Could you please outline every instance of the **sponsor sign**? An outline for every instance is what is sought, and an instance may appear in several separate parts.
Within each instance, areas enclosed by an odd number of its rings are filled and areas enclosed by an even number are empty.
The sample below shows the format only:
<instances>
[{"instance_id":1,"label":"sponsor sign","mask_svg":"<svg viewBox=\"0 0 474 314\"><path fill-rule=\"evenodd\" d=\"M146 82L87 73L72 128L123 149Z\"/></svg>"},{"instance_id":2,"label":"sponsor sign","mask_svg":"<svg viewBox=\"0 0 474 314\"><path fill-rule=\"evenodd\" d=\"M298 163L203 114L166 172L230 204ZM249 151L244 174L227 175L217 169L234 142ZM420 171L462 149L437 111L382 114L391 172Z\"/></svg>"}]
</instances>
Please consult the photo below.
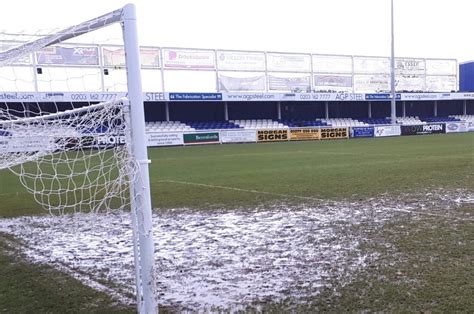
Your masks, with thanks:
<instances>
[{"instance_id":1,"label":"sponsor sign","mask_svg":"<svg viewBox=\"0 0 474 314\"><path fill-rule=\"evenodd\" d=\"M104 62L104 66L125 66L125 51L123 48L115 47L102 48L102 53ZM140 47L140 57L141 65L145 67L160 67L160 52L159 48L152 48Z\"/></svg>"},{"instance_id":2,"label":"sponsor sign","mask_svg":"<svg viewBox=\"0 0 474 314\"><path fill-rule=\"evenodd\" d=\"M360 92L365 91L369 92L386 91L390 91L390 79L388 75L379 75L375 74L371 75L363 74L355 74L354 77L354 86L355 90Z\"/></svg>"},{"instance_id":3,"label":"sponsor sign","mask_svg":"<svg viewBox=\"0 0 474 314\"><path fill-rule=\"evenodd\" d=\"M395 72L396 74L407 75L425 75L426 63L424 59L404 58L395 58Z\"/></svg>"},{"instance_id":4,"label":"sponsor sign","mask_svg":"<svg viewBox=\"0 0 474 314\"><path fill-rule=\"evenodd\" d=\"M226 130L224 131L220 131L220 138L222 143L235 143L252 142L256 142L257 140L256 130Z\"/></svg>"},{"instance_id":5,"label":"sponsor sign","mask_svg":"<svg viewBox=\"0 0 474 314\"><path fill-rule=\"evenodd\" d=\"M104 135L102 136L98 136L94 138L94 141L93 146L97 147L106 148L110 148L118 146L125 145L126 143L126 139L124 135ZM86 139L87 141L87 138L83 138Z\"/></svg>"},{"instance_id":6,"label":"sponsor sign","mask_svg":"<svg viewBox=\"0 0 474 314\"><path fill-rule=\"evenodd\" d=\"M260 52L248 52L226 51L218 51L217 56L217 64L219 70L233 70L237 71L241 70L248 71L265 71L265 54Z\"/></svg>"},{"instance_id":7,"label":"sponsor sign","mask_svg":"<svg viewBox=\"0 0 474 314\"><path fill-rule=\"evenodd\" d=\"M370 137L374 137L374 127L351 127L351 137L356 138L365 137L363 138Z\"/></svg>"},{"instance_id":8,"label":"sponsor sign","mask_svg":"<svg viewBox=\"0 0 474 314\"><path fill-rule=\"evenodd\" d=\"M426 59L426 74L429 75L447 75L456 76L457 72L457 61L453 59Z\"/></svg>"},{"instance_id":9,"label":"sponsor sign","mask_svg":"<svg viewBox=\"0 0 474 314\"><path fill-rule=\"evenodd\" d=\"M210 132L208 133L198 133L184 134L183 136L183 140L185 145L202 144L208 144L219 143L219 133L217 132Z\"/></svg>"},{"instance_id":10,"label":"sponsor sign","mask_svg":"<svg viewBox=\"0 0 474 314\"><path fill-rule=\"evenodd\" d=\"M402 125L400 126L401 130L401 135L414 135L433 134L437 134L446 133L445 123L430 123L432 124L414 125Z\"/></svg>"},{"instance_id":11,"label":"sponsor sign","mask_svg":"<svg viewBox=\"0 0 474 314\"><path fill-rule=\"evenodd\" d=\"M378 93L374 94L365 94L365 99L368 100L388 100L392 98L392 95L388 93ZM397 100L401 99L401 94L396 94L395 97Z\"/></svg>"},{"instance_id":12,"label":"sponsor sign","mask_svg":"<svg viewBox=\"0 0 474 314\"><path fill-rule=\"evenodd\" d=\"M169 93L169 100L172 101L218 101L222 100L222 94L220 93Z\"/></svg>"},{"instance_id":13,"label":"sponsor sign","mask_svg":"<svg viewBox=\"0 0 474 314\"><path fill-rule=\"evenodd\" d=\"M469 130L469 126L467 122L450 122L446 123L446 133L451 133L468 132Z\"/></svg>"},{"instance_id":14,"label":"sponsor sign","mask_svg":"<svg viewBox=\"0 0 474 314\"><path fill-rule=\"evenodd\" d=\"M401 135L401 130L399 125L394 125L392 126L375 126L374 129L374 136L377 137L399 136Z\"/></svg>"},{"instance_id":15,"label":"sponsor sign","mask_svg":"<svg viewBox=\"0 0 474 314\"><path fill-rule=\"evenodd\" d=\"M72 47L50 46L52 47L47 47L35 53L36 59L38 65L99 65L99 52L98 47L90 47L86 46Z\"/></svg>"},{"instance_id":16,"label":"sponsor sign","mask_svg":"<svg viewBox=\"0 0 474 314\"><path fill-rule=\"evenodd\" d=\"M456 76L426 76L426 90L430 91L439 92L448 92L456 89L457 84L457 80Z\"/></svg>"},{"instance_id":17,"label":"sponsor sign","mask_svg":"<svg viewBox=\"0 0 474 314\"><path fill-rule=\"evenodd\" d=\"M469 132L474 132L474 123L473 121L469 121L471 122L468 122L467 128Z\"/></svg>"},{"instance_id":18,"label":"sponsor sign","mask_svg":"<svg viewBox=\"0 0 474 314\"><path fill-rule=\"evenodd\" d=\"M276 129L274 130L258 130L257 133L257 141L260 142L271 142L284 141L288 141L289 139L289 133L288 129Z\"/></svg>"},{"instance_id":19,"label":"sponsor sign","mask_svg":"<svg viewBox=\"0 0 474 314\"><path fill-rule=\"evenodd\" d=\"M30 136L24 137L7 136L0 138L0 153L13 153L32 152L36 152L47 153L55 151L57 147L55 143L53 138L45 136Z\"/></svg>"},{"instance_id":20,"label":"sponsor sign","mask_svg":"<svg viewBox=\"0 0 474 314\"><path fill-rule=\"evenodd\" d=\"M401 95L401 100L435 100L439 99L439 94L433 93L405 93Z\"/></svg>"},{"instance_id":21,"label":"sponsor sign","mask_svg":"<svg viewBox=\"0 0 474 314\"><path fill-rule=\"evenodd\" d=\"M171 69L215 69L215 55L213 51L202 50L168 49L163 49L163 64L164 68Z\"/></svg>"},{"instance_id":22,"label":"sponsor sign","mask_svg":"<svg viewBox=\"0 0 474 314\"><path fill-rule=\"evenodd\" d=\"M312 55L313 72L328 73L352 73L352 56L342 56L320 55Z\"/></svg>"},{"instance_id":23,"label":"sponsor sign","mask_svg":"<svg viewBox=\"0 0 474 314\"><path fill-rule=\"evenodd\" d=\"M421 91L425 90L425 76L407 75L398 75L396 76L395 85L397 90L412 91Z\"/></svg>"},{"instance_id":24,"label":"sponsor sign","mask_svg":"<svg viewBox=\"0 0 474 314\"><path fill-rule=\"evenodd\" d=\"M390 59L385 57L361 57L363 56L357 57L357 55L354 59L354 73L378 74L390 74Z\"/></svg>"},{"instance_id":25,"label":"sponsor sign","mask_svg":"<svg viewBox=\"0 0 474 314\"><path fill-rule=\"evenodd\" d=\"M291 129L290 132L290 140L292 141L313 140L319 140L320 138L320 130L318 129L304 128L300 129Z\"/></svg>"},{"instance_id":26,"label":"sponsor sign","mask_svg":"<svg viewBox=\"0 0 474 314\"><path fill-rule=\"evenodd\" d=\"M269 75L269 89L272 90L300 91L306 91L310 90L310 76L298 77L278 77L273 75Z\"/></svg>"},{"instance_id":27,"label":"sponsor sign","mask_svg":"<svg viewBox=\"0 0 474 314\"><path fill-rule=\"evenodd\" d=\"M319 75L314 75L314 86L318 88L324 88L328 89L335 88L352 88L352 76L346 75L347 76L335 75L325 75L317 74Z\"/></svg>"},{"instance_id":28,"label":"sponsor sign","mask_svg":"<svg viewBox=\"0 0 474 314\"><path fill-rule=\"evenodd\" d=\"M31 53L23 55L17 56L13 56L17 53L13 52L9 52L8 55L7 59L9 60L8 65L13 64L13 65L18 64L31 64ZM13 43L5 42L0 42L0 52L4 53L21 45L21 43L17 43L11 42Z\"/></svg>"},{"instance_id":29,"label":"sponsor sign","mask_svg":"<svg viewBox=\"0 0 474 314\"><path fill-rule=\"evenodd\" d=\"M271 53L267 53L267 71L279 71L302 72L311 72L311 59L310 55L302 54L287 54Z\"/></svg>"},{"instance_id":30,"label":"sponsor sign","mask_svg":"<svg viewBox=\"0 0 474 314\"><path fill-rule=\"evenodd\" d=\"M261 91L265 90L266 81L265 79L265 75L259 75L251 77L241 77L243 78L236 77L232 77L219 74L219 86L220 90L225 91Z\"/></svg>"},{"instance_id":31,"label":"sponsor sign","mask_svg":"<svg viewBox=\"0 0 474 314\"><path fill-rule=\"evenodd\" d=\"M182 133L170 132L156 132L152 133L148 133L146 134L147 138L147 147L162 146L169 146L182 145L184 144L183 135Z\"/></svg>"},{"instance_id":32,"label":"sponsor sign","mask_svg":"<svg viewBox=\"0 0 474 314\"><path fill-rule=\"evenodd\" d=\"M320 136L321 140L340 139L350 138L349 137L349 135L348 128L321 128L320 131Z\"/></svg>"}]
</instances>

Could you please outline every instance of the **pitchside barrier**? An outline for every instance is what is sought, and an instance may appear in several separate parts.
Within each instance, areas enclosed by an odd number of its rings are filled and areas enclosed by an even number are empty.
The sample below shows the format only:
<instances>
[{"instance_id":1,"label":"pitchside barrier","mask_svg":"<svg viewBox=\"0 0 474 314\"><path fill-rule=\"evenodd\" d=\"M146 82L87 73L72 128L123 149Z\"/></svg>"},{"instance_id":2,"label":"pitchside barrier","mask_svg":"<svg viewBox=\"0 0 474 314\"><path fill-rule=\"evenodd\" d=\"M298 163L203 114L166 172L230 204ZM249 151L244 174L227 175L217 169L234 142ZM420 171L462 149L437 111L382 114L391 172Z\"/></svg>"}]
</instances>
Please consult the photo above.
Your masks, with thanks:
<instances>
[{"instance_id":1,"label":"pitchside barrier","mask_svg":"<svg viewBox=\"0 0 474 314\"><path fill-rule=\"evenodd\" d=\"M446 124L444 123L427 123L429 124L415 125L404 125L400 126L401 130L401 134L402 136L409 135L416 135L437 134L441 134L446 133Z\"/></svg>"},{"instance_id":2,"label":"pitchside barrier","mask_svg":"<svg viewBox=\"0 0 474 314\"><path fill-rule=\"evenodd\" d=\"M389 125L348 127L304 128L269 129L259 130L239 129L241 130L215 130L188 132L153 132L147 133L147 141L148 147L193 145L206 144L247 143L275 142L298 141L312 141L336 139L361 138L386 137L397 136L436 134L469 132L474 131L474 123L470 122L449 122L447 123L430 123L419 125ZM98 146L114 146L123 144L123 137L102 136L96 139ZM0 149L4 145L8 139L8 134L4 134L0 133ZM42 145L38 139L37 145Z\"/></svg>"}]
</instances>

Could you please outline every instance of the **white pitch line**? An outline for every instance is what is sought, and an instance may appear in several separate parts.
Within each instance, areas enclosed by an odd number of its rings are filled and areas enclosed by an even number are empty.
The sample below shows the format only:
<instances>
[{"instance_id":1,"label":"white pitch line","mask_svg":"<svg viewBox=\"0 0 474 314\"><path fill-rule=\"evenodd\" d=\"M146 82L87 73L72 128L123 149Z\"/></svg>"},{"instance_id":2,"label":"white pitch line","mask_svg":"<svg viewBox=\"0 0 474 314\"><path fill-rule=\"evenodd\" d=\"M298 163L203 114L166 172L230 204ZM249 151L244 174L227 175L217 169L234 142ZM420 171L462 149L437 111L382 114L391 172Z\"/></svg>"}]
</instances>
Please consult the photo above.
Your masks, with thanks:
<instances>
[{"instance_id":1,"label":"white pitch line","mask_svg":"<svg viewBox=\"0 0 474 314\"><path fill-rule=\"evenodd\" d=\"M157 182L170 183L181 184L185 185L200 186L210 188L216 188L244 192L259 194L270 195L282 197L294 198L308 200L326 202L332 202L330 201L318 198L288 194L270 192L238 188L225 186L206 184L186 181L166 180L160 180ZM415 215L420 215L437 217L441 218L458 220L467 221L474 221L474 219L468 218L462 218L443 215L439 214L415 211L407 210L409 209L391 208L389 206L388 210L412 214Z\"/></svg>"},{"instance_id":2,"label":"white pitch line","mask_svg":"<svg viewBox=\"0 0 474 314\"><path fill-rule=\"evenodd\" d=\"M288 194L270 192L254 190L245 189L232 187L223 186L198 183L185 181L165 180L159 180L158 182L172 183L179 184L198 186L200 186L210 188L215 188L244 192L259 194L270 195L282 197L295 198L308 200L325 201L325 200L319 198L303 196Z\"/></svg>"}]
</instances>

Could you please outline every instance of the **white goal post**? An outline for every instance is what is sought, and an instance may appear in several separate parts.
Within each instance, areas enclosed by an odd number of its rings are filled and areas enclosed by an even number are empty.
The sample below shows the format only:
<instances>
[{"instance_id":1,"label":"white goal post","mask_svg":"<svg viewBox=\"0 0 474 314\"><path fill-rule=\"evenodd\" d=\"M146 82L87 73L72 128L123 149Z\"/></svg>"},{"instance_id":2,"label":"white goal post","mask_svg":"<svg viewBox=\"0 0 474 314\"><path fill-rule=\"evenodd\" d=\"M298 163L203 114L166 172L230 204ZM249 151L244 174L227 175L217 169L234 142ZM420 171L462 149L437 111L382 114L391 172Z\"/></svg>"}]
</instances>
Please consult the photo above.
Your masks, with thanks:
<instances>
[{"instance_id":1,"label":"white goal post","mask_svg":"<svg viewBox=\"0 0 474 314\"><path fill-rule=\"evenodd\" d=\"M75 212L98 212L119 209L131 210L134 240L137 303L138 313L157 313L157 305L150 188L141 77L139 48L137 36L136 12L134 4L127 4L123 8L44 37L19 45L0 53L0 70L11 67L18 59L26 55L33 55L33 61L37 52L113 24L121 24L125 57L125 66L127 81L127 97L104 103L90 103L77 107L64 109L67 104L53 104L54 110L46 110L44 104L25 102L18 103L0 102L0 170L9 169L20 177L21 182L41 206L55 214ZM0 82L1 92L6 91ZM112 142L103 139L112 138Z\"/></svg>"}]
</instances>

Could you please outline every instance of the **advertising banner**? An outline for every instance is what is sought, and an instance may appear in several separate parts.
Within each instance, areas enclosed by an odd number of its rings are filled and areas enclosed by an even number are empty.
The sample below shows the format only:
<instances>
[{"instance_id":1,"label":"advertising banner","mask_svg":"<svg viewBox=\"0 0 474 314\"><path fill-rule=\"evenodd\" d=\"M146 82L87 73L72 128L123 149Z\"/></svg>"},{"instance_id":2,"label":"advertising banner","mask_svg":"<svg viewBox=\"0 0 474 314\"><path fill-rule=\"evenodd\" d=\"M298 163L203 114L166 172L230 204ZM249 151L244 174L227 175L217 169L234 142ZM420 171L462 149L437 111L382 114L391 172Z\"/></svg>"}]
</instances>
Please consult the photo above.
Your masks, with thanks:
<instances>
[{"instance_id":1,"label":"advertising banner","mask_svg":"<svg viewBox=\"0 0 474 314\"><path fill-rule=\"evenodd\" d=\"M103 58L104 62L104 66L125 66L125 52L123 48L119 47L104 47L102 50ZM159 48L152 48L140 47L140 57L141 65L145 67L160 67L160 52Z\"/></svg>"},{"instance_id":2,"label":"advertising banner","mask_svg":"<svg viewBox=\"0 0 474 314\"><path fill-rule=\"evenodd\" d=\"M314 140L319 140L320 138L320 130L318 129L307 128L303 128L301 129L291 129L290 132L290 140L293 141Z\"/></svg>"},{"instance_id":3,"label":"advertising banner","mask_svg":"<svg viewBox=\"0 0 474 314\"><path fill-rule=\"evenodd\" d=\"M184 143L183 137L183 133L171 132L156 132L152 133L148 133L146 134L147 138L147 147L164 146L168 146L183 145Z\"/></svg>"},{"instance_id":4,"label":"advertising banner","mask_svg":"<svg viewBox=\"0 0 474 314\"><path fill-rule=\"evenodd\" d=\"M372 75L358 74L354 76L354 87L356 91L360 92L364 92L389 91L390 89L390 77L387 75Z\"/></svg>"},{"instance_id":5,"label":"advertising banner","mask_svg":"<svg viewBox=\"0 0 474 314\"><path fill-rule=\"evenodd\" d=\"M222 100L222 94L220 93L168 93L169 100L172 101L218 101Z\"/></svg>"},{"instance_id":6,"label":"advertising banner","mask_svg":"<svg viewBox=\"0 0 474 314\"><path fill-rule=\"evenodd\" d=\"M415 125L402 125L400 126L401 130L401 135L416 135L433 134L437 134L446 133L446 127L444 123L429 123L431 124Z\"/></svg>"},{"instance_id":7,"label":"advertising banner","mask_svg":"<svg viewBox=\"0 0 474 314\"><path fill-rule=\"evenodd\" d=\"M256 76L250 77L232 77L219 74L219 87L221 91L265 91L265 82L266 82L264 74Z\"/></svg>"},{"instance_id":8,"label":"advertising banner","mask_svg":"<svg viewBox=\"0 0 474 314\"><path fill-rule=\"evenodd\" d=\"M399 136L401 135L401 130L399 125L392 125L390 126L375 126L374 129L374 136L377 137Z\"/></svg>"},{"instance_id":9,"label":"advertising banner","mask_svg":"<svg viewBox=\"0 0 474 314\"><path fill-rule=\"evenodd\" d=\"M98 47L82 46L75 47L71 47L51 46L52 47L47 47L35 53L38 66L39 65L99 65L99 52Z\"/></svg>"},{"instance_id":10,"label":"advertising banner","mask_svg":"<svg viewBox=\"0 0 474 314\"><path fill-rule=\"evenodd\" d=\"M397 75L396 78L395 82L396 90L407 91L424 91L426 87L425 86L425 77L423 76L409 75Z\"/></svg>"},{"instance_id":11,"label":"advertising banner","mask_svg":"<svg viewBox=\"0 0 474 314\"><path fill-rule=\"evenodd\" d=\"M202 50L168 49L163 49L163 64L164 68L171 69L215 69L215 55L213 51Z\"/></svg>"},{"instance_id":12,"label":"advertising banner","mask_svg":"<svg viewBox=\"0 0 474 314\"><path fill-rule=\"evenodd\" d=\"M260 142L271 142L284 141L288 141L289 139L289 130L287 129L276 129L272 130L257 130L257 141Z\"/></svg>"},{"instance_id":13,"label":"advertising banner","mask_svg":"<svg viewBox=\"0 0 474 314\"><path fill-rule=\"evenodd\" d=\"M226 51L218 51L217 56L217 64L219 70L250 71L265 71L265 54L262 52L248 52Z\"/></svg>"},{"instance_id":14,"label":"advertising banner","mask_svg":"<svg viewBox=\"0 0 474 314\"><path fill-rule=\"evenodd\" d=\"M446 125L446 133L452 133L467 132L469 131L469 127L468 122L447 122Z\"/></svg>"},{"instance_id":15,"label":"advertising banner","mask_svg":"<svg viewBox=\"0 0 474 314\"><path fill-rule=\"evenodd\" d=\"M349 135L348 128L321 128L320 131L320 136L321 140L340 139L345 139L349 138Z\"/></svg>"},{"instance_id":16,"label":"advertising banner","mask_svg":"<svg viewBox=\"0 0 474 314\"><path fill-rule=\"evenodd\" d=\"M457 89L457 80L456 76L426 76L426 89L427 91L438 92L449 92Z\"/></svg>"},{"instance_id":17,"label":"advertising banner","mask_svg":"<svg viewBox=\"0 0 474 314\"><path fill-rule=\"evenodd\" d=\"M313 68L313 72L326 73L352 73L352 56L342 56L320 55L312 55Z\"/></svg>"},{"instance_id":18,"label":"advertising banner","mask_svg":"<svg viewBox=\"0 0 474 314\"><path fill-rule=\"evenodd\" d=\"M352 76L346 75L345 76L341 75L328 75L316 74L318 75L314 75L314 87L328 90L329 89L338 89L343 88L348 89L352 89Z\"/></svg>"},{"instance_id":19,"label":"advertising banner","mask_svg":"<svg viewBox=\"0 0 474 314\"><path fill-rule=\"evenodd\" d=\"M372 57L354 56L354 73L379 74L390 74L390 59L386 57Z\"/></svg>"},{"instance_id":20,"label":"advertising banner","mask_svg":"<svg viewBox=\"0 0 474 314\"><path fill-rule=\"evenodd\" d=\"M2 136L0 139L0 153L12 153L35 152L47 152L47 153L55 151L57 148L53 138L49 137L41 136L34 136L22 137Z\"/></svg>"},{"instance_id":21,"label":"advertising banner","mask_svg":"<svg viewBox=\"0 0 474 314\"><path fill-rule=\"evenodd\" d=\"M217 132L209 132L207 133L196 133L184 134L183 136L183 140L185 145L204 144L210 144L219 143L219 133Z\"/></svg>"},{"instance_id":22,"label":"advertising banner","mask_svg":"<svg viewBox=\"0 0 474 314\"><path fill-rule=\"evenodd\" d=\"M403 75L424 75L425 73L426 67L426 63L424 59L404 58L395 58L395 72L398 76L398 74Z\"/></svg>"},{"instance_id":23,"label":"advertising banner","mask_svg":"<svg viewBox=\"0 0 474 314\"><path fill-rule=\"evenodd\" d=\"M453 59L426 59L426 74L429 75L447 75L456 76L457 74L457 61Z\"/></svg>"},{"instance_id":24,"label":"advertising banner","mask_svg":"<svg viewBox=\"0 0 474 314\"><path fill-rule=\"evenodd\" d=\"M11 65L20 64L31 64L31 52L27 54L21 55L17 57L8 57L9 59L9 63L7 63ZM17 47L21 45L21 43L8 42L4 42L0 41L0 52L5 52L9 50Z\"/></svg>"},{"instance_id":25,"label":"advertising banner","mask_svg":"<svg viewBox=\"0 0 474 314\"><path fill-rule=\"evenodd\" d=\"M351 127L351 137L356 138L361 138L361 137L365 138L370 137L374 137L374 127Z\"/></svg>"},{"instance_id":26,"label":"advertising banner","mask_svg":"<svg viewBox=\"0 0 474 314\"><path fill-rule=\"evenodd\" d=\"M224 131L220 131L220 138L222 143L237 143L252 142L256 142L257 140L256 130L226 130Z\"/></svg>"},{"instance_id":27,"label":"advertising banner","mask_svg":"<svg viewBox=\"0 0 474 314\"><path fill-rule=\"evenodd\" d=\"M467 126L468 132L474 132L474 123L473 121L469 121Z\"/></svg>"},{"instance_id":28,"label":"advertising banner","mask_svg":"<svg viewBox=\"0 0 474 314\"><path fill-rule=\"evenodd\" d=\"M278 71L301 72L311 72L311 59L310 55L302 54L287 54L271 53L267 53L267 71Z\"/></svg>"},{"instance_id":29,"label":"advertising banner","mask_svg":"<svg viewBox=\"0 0 474 314\"><path fill-rule=\"evenodd\" d=\"M310 76L296 77L278 77L273 75L269 75L269 90L290 91L306 91L311 90L310 81Z\"/></svg>"}]
</instances>

